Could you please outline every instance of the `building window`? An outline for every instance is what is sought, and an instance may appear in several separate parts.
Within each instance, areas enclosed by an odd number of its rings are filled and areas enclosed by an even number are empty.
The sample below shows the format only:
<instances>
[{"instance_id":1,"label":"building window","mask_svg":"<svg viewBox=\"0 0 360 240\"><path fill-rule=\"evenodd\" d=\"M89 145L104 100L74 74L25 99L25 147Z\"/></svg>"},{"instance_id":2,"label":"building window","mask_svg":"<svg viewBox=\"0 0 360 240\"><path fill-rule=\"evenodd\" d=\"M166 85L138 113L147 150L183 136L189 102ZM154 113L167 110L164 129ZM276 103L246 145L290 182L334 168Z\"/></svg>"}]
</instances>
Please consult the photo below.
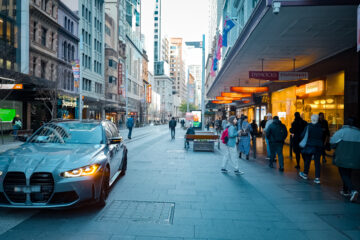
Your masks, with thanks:
<instances>
[{"instance_id":1,"label":"building window","mask_svg":"<svg viewBox=\"0 0 360 240\"><path fill-rule=\"evenodd\" d=\"M83 79L83 90L88 91L90 92L91 90L91 80L84 78Z\"/></svg>"},{"instance_id":2,"label":"building window","mask_svg":"<svg viewBox=\"0 0 360 240\"><path fill-rule=\"evenodd\" d=\"M41 78L45 79L46 77L46 62L45 61L41 61Z\"/></svg>"},{"instance_id":3,"label":"building window","mask_svg":"<svg viewBox=\"0 0 360 240\"><path fill-rule=\"evenodd\" d=\"M111 32L109 27L105 26L105 33L109 36L111 36Z\"/></svg>"},{"instance_id":4,"label":"building window","mask_svg":"<svg viewBox=\"0 0 360 240\"><path fill-rule=\"evenodd\" d=\"M37 28L37 22L34 21L33 26L33 41L36 42Z\"/></svg>"},{"instance_id":5,"label":"building window","mask_svg":"<svg viewBox=\"0 0 360 240\"><path fill-rule=\"evenodd\" d=\"M67 17L65 15L64 22L64 26L66 30L67 28Z\"/></svg>"},{"instance_id":6,"label":"building window","mask_svg":"<svg viewBox=\"0 0 360 240\"><path fill-rule=\"evenodd\" d=\"M95 92L99 94L103 93L102 92L102 84L98 83L95 83Z\"/></svg>"},{"instance_id":7,"label":"building window","mask_svg":"<svg viewBox=\"0 0 360 240\"><path fill-rule=\"evenodd\" d=\"M71 22L71 25L70 30L72 34L73 32L73 22Z\"/></svg>"},{"instance_id":8,"label":"building window","mask_svg":"<svg viewBox=\"0 0 360 240\"><path fill-rule=\"evenodd\" d=\"M71 60L75 61L73 60L75 60L74 56L75 52L75 49L73 45L72 47L72 51Z\"/></svg>"},{"instance_id":9,"label":"building window","mask_svg":"<svg viewBox=\"0 0 360 240\"><path fill-rule=\"evenodd\" d=\"M82 17L84 17L85 9L84 5L82 5Z\"/></svg>"},{"instance_id":10,"label":"building window","mask_svg":"<svg viewBox=\"0 0 360 240\"><path fill-rule=\"evenodd\" d=\"M46 11L46 7L47 7L48 0L41 0L41 9L44 11Z\"/></svg>"},{"instance_id":11,"label":"building window","mask_svg":"<svg viewBox=\"0 0 360 240\"><path fill-rule=\"evenodd\" d=\"M46 46L46 42L47 28L46 30L43 26L42 28L41 39L41 44L44 46Z\"/></svg>"},{"instance_id":12,"label":"building window","mask_svg":"<svg viewBox=\"0 0 360 240\"><path fill-rule=\"evenodd\" d=\"M71 59L71 54L72 56L71 51L71 46L69 43L67 47L68 51L68 55L67 56L69 62Z\"/></svg>"},{"instance_id":13,"label":"building window","mask_svg":"<svg viewBox=\"0 0 360 240\"><path fill-rule=\"evenodd\" d=\"M53 31L51 34L51 49L54 50L55 44L55 34Z\"/></svg>"},{"instance_id":14,"label":"building window","mask_svg":"<svg viewBox=\"0 0 360 240\"><path fill-rule=\"evenodd\" d=\"M38 58L34 57L33 58L32 65L33 63L32 67L33 71L33 75L36 76L36 65L37 59Z\"/></svg>"}]
</instances>

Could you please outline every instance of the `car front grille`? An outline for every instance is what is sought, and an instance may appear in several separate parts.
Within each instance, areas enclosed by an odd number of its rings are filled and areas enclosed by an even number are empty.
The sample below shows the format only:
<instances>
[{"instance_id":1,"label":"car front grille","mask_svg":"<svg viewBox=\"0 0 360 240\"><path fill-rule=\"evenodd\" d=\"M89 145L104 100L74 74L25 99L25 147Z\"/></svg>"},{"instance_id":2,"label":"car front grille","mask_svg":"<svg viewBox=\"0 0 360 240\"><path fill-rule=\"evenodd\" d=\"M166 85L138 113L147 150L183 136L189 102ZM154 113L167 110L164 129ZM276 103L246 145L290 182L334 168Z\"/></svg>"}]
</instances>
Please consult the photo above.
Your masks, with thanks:
<instances>
[{"instance_id":1,"label":"car front grille","mask_svg":"<svg viewBox=\"0 0 360 240\"><path fill-rule=\"evenodd\" d=\"M35 173L31 176L30 181L30 185L33 186L40 186L40 192L30 193L30 198L33 203L47 203L50 198L54 190L54 180L51 173L45 173L41 172L39 173Z\"/></svg>"},{"instance_id":2,"label":"car front grille","mask_svg":"<svg viewBox=\"0 0 360 240\"><path fill-rule=\"evenodd\" d=\"M58 192L54 194L50 202L50 204L64 204L71 203L77 200L79 197L75 191L70 191L66 192Z\"/></svg>"},{"instance_id":3,"label":"car front grille","mask_svg":"<svg viewBox=\"0 0 360 240\"><path fill-rule=\"evenodd\" d=\"M15 187L24 186L26 186L26 178L24 173L20 172L8 172L5 177L3 184L4 191L10 200L15 203L25 203L26 201L26 194L22 192L15 192Z\"/></svg>"},{"instance_id":4,"label":"car front grille","mask_svg":"<svg viewBox=\"0 0 360 240\"><path fill-rule=\"evenodd\" d=\"M0 192L0 204L9 204L9 202L6 198L4 193L2 192Z\"/></svg>"}]
</instances>

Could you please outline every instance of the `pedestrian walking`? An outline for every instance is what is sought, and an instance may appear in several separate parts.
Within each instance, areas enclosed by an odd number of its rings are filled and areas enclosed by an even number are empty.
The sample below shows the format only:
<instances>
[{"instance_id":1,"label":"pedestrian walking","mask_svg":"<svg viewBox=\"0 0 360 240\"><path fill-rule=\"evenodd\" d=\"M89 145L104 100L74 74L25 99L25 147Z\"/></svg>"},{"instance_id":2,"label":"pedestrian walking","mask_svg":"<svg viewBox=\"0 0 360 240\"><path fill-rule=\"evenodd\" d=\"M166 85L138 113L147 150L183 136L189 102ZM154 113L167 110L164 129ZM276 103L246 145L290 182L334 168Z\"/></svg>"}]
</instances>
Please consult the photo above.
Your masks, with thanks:
<instances>
[{"instance_id":1,"label":"pedestrian walking","mask_svg":"<svg viewBox=\"0 0 360 240\"><path fill-rule=\"evenodd\" d=\"M128 118L126 125L129 131L128 134L128 139L131 139L132 131L134 124L134 120L132 115L130 118Z\"/></svg>"},{"instance_id":2,"label":"pedestrian walking","mask_svg":"<svg viewBox=\"0 0 360 240\"><path fill-rule=\"evenodd\" d=\"M267 118L267 116L263 117L265 118L260 122L260 131L258 132L262 133L264 130L266 126ZM263 136L265 136L264 134Z\"/></svg>"},{"instance_id":3,"label":"pedestrian walking","mask_svg":"<svg viewBox=\"0 0 360 240\"><path fill-rule=\"evenodd\" d=\"M267 114L267 119L264 130L265 134L265 140L267 148L267 158L265 159L270 160L271 152L270 146L266 131L267 131L267 128L273 123L272 114L270 113Z\"/></svg>"},{"instance_id":4,"label":"pedestrian walking","mask_svg":"<svg viewBox=\"0 0 360 240\"><path fill-rule=\"evenodd\" d=\"M278 156L279 162L279 171L283 172L284 170L283 148L284 142L286 138L288 133L287 132L286 126L280 121L278 116L274 116L274 117L271 124L266 128L266 137L268 140L270 148L270 153L271 151L269 166L271 168L273 168L273 164L275 161L276 154Z\"/></svg>"},{"instance_id":5,"label":"pedestrian walking","mask_svg":"<svg viewBox=\"0 0 360 240\"><path fill-rule=\"evenodd\" d=\"M301 136L302 139L299 145L303 149L301 150L304 160L304 171L299 173L299 176L306 180L308 176L310 165L312 158L314 155L315 171L315 176L314 183L320 184L320 176L321 166L320 159L323 149L323 131L321 126L319 122L319 115L315 114L311 116L311 123L307 124L307 126Z\"/></svg>"},{"instance_id":6,"label":"pedestrian walking","mask_svg":"<svg viewBox=\"0 0 360 240\"><path fill-rule=\"evenodd\" d=\"M171 139L175 139L175 130L177 123L174 117L172 117L172 118L169 122L169 128L171 131Z\"/></svg>"},{"instance_id":7,"label":"pedestrian walking","mask_svg":"<svg viewBox=\"0 0 360 240\"><path fill-rule=\"evenodd\" d=\"M17 138L18 129L19 131L22 127L22 122L19 115L17 113L12 122L13 126L13 133L15 141Z\"/></svg>"},{"instance_id":8,"label":"pedestrian walking","mask_svg":"<svg viewBox=\"0 0 360 240\"><path fill-rule=\"evenodd\" d=\"M293 151L295 152L296 156L296 161L297 165L295 167L296 169L300 169L300 168L301 148L300 148L299 144L301 140L301 136L305 129L307 125L307 122L302 119L299 112L295 112L295 119L292 123L290 130L290 132L293 136L292 137L292 143Z\"/></svg>"},{"instance_id":9,"label":"pedestrian walking","mask_svg":"<svg viewBox=\"0 0 360 240\"><path fill-rule=\"evenodd\" d=\"M258 125L256 123L254 119L251 124L252 131L251 134L252 137L255 138L257 137L259 133L258 129Z\"/></svg>"},{"instance_id":10,"label":"pedestrian walking","mask_svg":"<svg viewBox=\"0 0 360 240\"><path fill-rule=\"evenodd\" d=\"M223 117L222 124L222 130L225 130L228 124L228 122L225 117Z\"/></svg>"},{"instance_id":11,"label":"pedestrian walking","mask_svg":"<svg viewBox=\"0 0 360 240\"><path fill-rule=\"evenodd\" d=\"M220 135L221 133L221 120L219 119L218 118L215 122L215 127L217 135Z\"/></svg>"},{"instance_id":12,"label":"pedestrian walking","mask_svg":"<svg viewBox=\"0 0 360 240\"><path fill-rule=\"evenodd\" d=\"M351 177L353 169L360 169L360 129L356 127L358 125L355 118L350 118L346 120L346 121L344 126L334 134L330 141L331 146L335 149L335 156L333 162L338 168L343 184L343 190L339 193L345 197L349 197L351 202L355 202L358 198L359 192L355 190L352 182Z\"/></svg>"},{"instance_id":13,"label":"pedestrian walking","mask_svg":"<svg viewBox=\"0 0 360 240\"><path fill-rule=\"evenodd\" d=\"M239 158L243 157L242 156L242 154L244 154L246 158L246 160L249 160L250 144L251 139L250 137L253 130L250 124L249 124L247 120L248 118L249 117L245 116L244 115L242 123L241 128L239 131L239 138L240 136L239 145Z\"/></svg>"},{"instance_id":14,"label":"pedestrian walking","mask_svg":"<svg viewBox=\"0 0 360 240\"><path fill-rule=\"evenodd\" d=\"M209 131L210 125L210 120L207 120L206 126L207 130L208 131Z\"/></svg>"},{"instance_id":15,"label":"pedestrian walking","mask_svg":"<svg viewBox=\"0 0 360 240\"><path fill-rule=\"evenodd\" d=\"M329 142L330 138L330 133L329 129L328 122L325 118L324 113L320 112L319 115L319 122L321 126L322 130L322 139L324 147L323 146L322 153L322 162L325 163L326 163L326 149L330 151L330 146Z\"/></svg>"},{"instance_id":16,"label":"pedestrian walking","mask_svg":"<svg viewBox=\"0 0 360 240\"><path fill-rule=\"evenodd\" d=\"M228 128L224 130L223 134L227 133L227 137L228 139L226 143L225 153L223 157L221 172L227 172L227 165L229 161L232 163L235 170L234 173L237 174L243 174L243 172L239 171L239 164L237 156L236 141L237 136L238 138L238 132L236 129L237 120L235 116L231 116L229 119L230 124Z\"/></svg>"},{"instance_id":17,"label":"pedestrian walking","mask_svg":"<svg viewBox=\"0 0 360 240\"><path fill-rule=\"evenodd\" d=\"M180 123L181 123L181 127L184 128L185 122L183 118Z\"/></svg>"}]
</instances>

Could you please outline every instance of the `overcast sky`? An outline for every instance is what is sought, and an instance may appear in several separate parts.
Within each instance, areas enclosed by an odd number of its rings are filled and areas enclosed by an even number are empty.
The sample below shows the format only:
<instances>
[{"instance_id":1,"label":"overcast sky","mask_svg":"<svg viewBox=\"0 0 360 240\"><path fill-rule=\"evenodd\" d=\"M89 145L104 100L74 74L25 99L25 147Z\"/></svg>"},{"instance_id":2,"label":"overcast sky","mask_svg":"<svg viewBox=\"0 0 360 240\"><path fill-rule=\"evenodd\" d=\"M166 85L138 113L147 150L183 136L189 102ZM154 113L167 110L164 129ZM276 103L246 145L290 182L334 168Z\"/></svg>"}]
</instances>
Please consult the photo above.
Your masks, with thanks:
<instances>
[{"instance_id":1,"label":"overcast sky","mask_svg":"<svg viewBox=\"0 0 360 240\"><path fill-rule=\"evenodd\" d=\"M208 22L209 18L208 13L209 9L208 5L209 0L162 0L162 21L163 31L169 38L174 37L180 37L187 41L202 41L202 34L207 34L208 30ZM153 61L153 38L154 24L153 15L155 3L155 0L142 0L142 32L145 36L145 44L151 65ZM149 71L153 69L150 64ZM201 65L201 58L199 63Z\"/></svg>"}]
</instances>

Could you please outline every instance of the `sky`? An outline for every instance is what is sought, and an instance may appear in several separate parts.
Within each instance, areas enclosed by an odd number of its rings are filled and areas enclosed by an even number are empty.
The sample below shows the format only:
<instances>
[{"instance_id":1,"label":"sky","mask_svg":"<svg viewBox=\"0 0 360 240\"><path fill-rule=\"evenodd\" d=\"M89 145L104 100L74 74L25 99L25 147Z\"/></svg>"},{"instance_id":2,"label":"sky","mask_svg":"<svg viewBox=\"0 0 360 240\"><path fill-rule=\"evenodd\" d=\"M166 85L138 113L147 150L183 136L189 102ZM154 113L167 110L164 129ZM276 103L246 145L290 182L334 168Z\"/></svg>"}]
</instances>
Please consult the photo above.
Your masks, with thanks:
<instances>
[{"instance_id":1,"label":"sky","mask_svg":"<svg viewBox=\"0 0 360 240\"><path fill-rule=\"evenodd\" d=\"M208 14L209 10L209 0L162 0L162 21L163 33L166 34L168 38L175 37L180 37L187 41L202 41L202 34L207 34L208 30L208 24L209 18ZM149 63L149 70L153 70L152 66L153 64L153 38L154 24L153 15L155 3L155 0L142 0L142 32L145 36L145 45L150 62ZM201 64L201 58L195 57L200 62L197 64ZM194 62L190 59L187 59L187 63ZM188 58L191 58L192 53L188 53Z\"/></svg>"}]
</instances>

